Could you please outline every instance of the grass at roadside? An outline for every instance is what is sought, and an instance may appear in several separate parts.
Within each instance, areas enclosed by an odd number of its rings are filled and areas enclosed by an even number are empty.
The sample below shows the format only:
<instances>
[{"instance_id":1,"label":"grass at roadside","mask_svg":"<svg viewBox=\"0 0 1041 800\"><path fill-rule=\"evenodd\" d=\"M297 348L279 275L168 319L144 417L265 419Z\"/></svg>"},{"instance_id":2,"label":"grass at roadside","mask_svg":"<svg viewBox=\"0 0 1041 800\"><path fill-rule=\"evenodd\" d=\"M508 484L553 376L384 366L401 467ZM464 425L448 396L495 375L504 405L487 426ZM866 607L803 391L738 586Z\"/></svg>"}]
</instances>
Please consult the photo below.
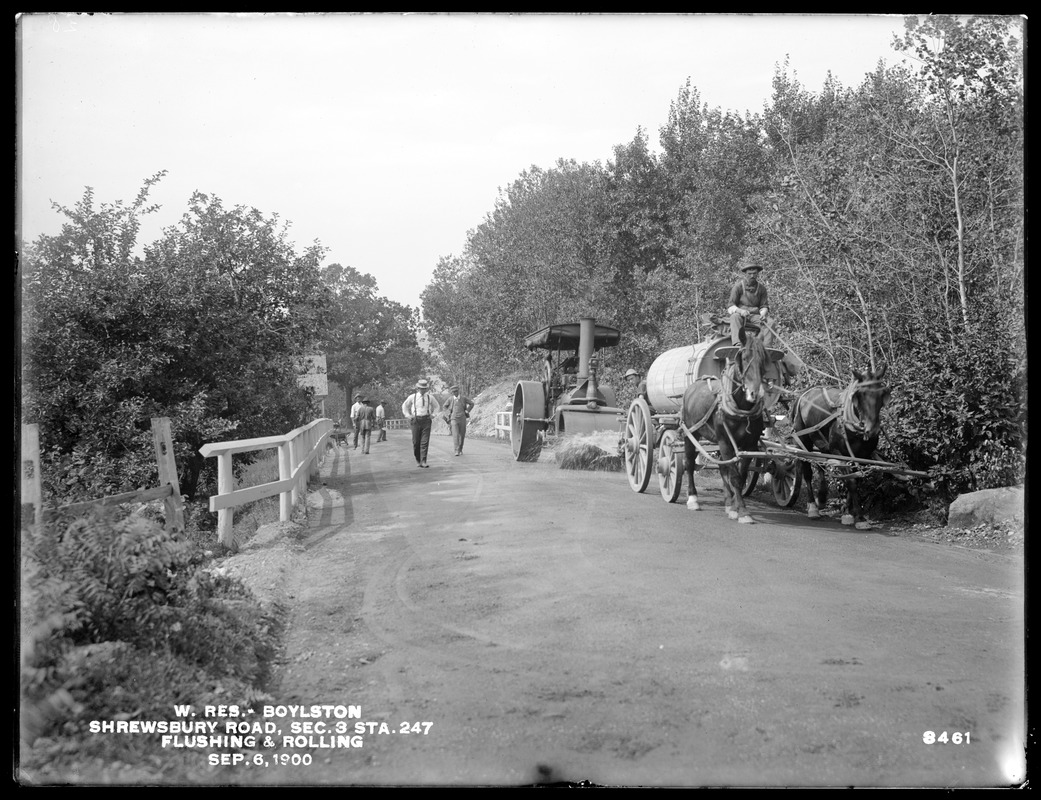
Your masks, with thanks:
<instances>
[{"instance_id":1,"label":"grass at roadside","mask_svg":"<svg viewBox=\"0 0 1041 800\"><path fill-rule=\"evenodd\" d=\"M171 535L154 516L154 507L122 519L104 511L37 531L23 531L21 736L16 780L27 785L86 784L206 783L210 773L205 757L212 749L163 748L159 735L91 731L101 722L173 721L175 704L247 705L262 699L281 639L283 621L280 610L263 606L246 586L214 563L227 552L217 545L211 512L201 503L187 509L185 536ZM279 501L275 496L236 509L234 531L238 546L249 540L261 525L279 520ZM267 458L245 468L238 485L253 486L278 479L276 458Z\"/></svg>"}]
</instances>

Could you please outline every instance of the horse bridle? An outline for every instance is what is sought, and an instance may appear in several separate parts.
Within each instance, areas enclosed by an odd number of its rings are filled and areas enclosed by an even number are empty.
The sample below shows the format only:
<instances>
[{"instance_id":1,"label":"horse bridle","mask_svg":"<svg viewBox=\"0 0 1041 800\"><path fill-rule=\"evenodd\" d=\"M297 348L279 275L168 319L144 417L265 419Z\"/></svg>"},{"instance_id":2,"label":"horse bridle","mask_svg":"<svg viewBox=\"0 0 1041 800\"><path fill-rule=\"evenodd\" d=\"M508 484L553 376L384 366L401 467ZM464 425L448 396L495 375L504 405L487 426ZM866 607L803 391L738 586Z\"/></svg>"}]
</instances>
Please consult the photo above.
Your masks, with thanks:
<instances>
[{"instance_id":1,"label":"horse bridle","mask_svg":"<svg viewBox=\"0 0 1041 800\"><path fill-rule=\"evenodd\" d=\"M865 430L865 424L857 415L854 399L857 392L880 386L883 382L878 378L864 381L854 379L842 394L842 403L841 408L835 405L825 418L811 427L798 431L793 432L792 436L803 436L819 432L830 423L841 415L843 424L841 429L843 441L850 456L853 456L848 434L863 434ZM824 412L830 411L813 401L809 401L811 407ZM882 391L881 387L874 391ZM823 389L826 395L828 389Z\"/></svg>"},{"instance_id":2,"label":"horse bridle","mask_svg":"<svg viewBox=\"0 0 1041 800\"><path fill-rule=\"evenodd\" d=\"M857 414L854 400L856 393L864 391L883 391L882 387L871 390L870 387L881 387L882 382L879 378L865 381L853 381L846 391L846 396L843 406L843 421L844 431L862 435L866 430L866 425Z\"/></svg>"},{"instance_id":3,"label":"horse bridle","mask_svg":"<svg viewBox=\"0 0 1041 800\"><path fill-rule=\"evenodd\" d=\"M743 386L743 380L750 365L746 365L738 374L737 360L723 373L723 390L721 394L723 409L724 413L730 416L749 417L762 414L763 396L756 399L751 409L746 410L738 407L735 402L733 397L738 386Z\"/></svg>"}]
</instances>

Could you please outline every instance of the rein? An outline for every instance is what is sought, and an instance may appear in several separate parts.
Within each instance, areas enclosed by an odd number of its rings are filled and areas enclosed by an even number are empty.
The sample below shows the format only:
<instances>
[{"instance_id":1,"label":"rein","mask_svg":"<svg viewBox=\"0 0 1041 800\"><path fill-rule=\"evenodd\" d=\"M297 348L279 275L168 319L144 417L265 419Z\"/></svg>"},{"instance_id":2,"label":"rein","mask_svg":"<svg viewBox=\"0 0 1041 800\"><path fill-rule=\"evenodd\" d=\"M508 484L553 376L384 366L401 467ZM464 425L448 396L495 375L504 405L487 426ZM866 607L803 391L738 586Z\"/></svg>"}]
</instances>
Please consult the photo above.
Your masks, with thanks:
<instances>
[{"instance_id":1,"label":"rein","mask_svg":"<svg viewBox=\"0 0 1041 800\"><path fill-rule=\"evenodd\" d=\"M855 433L863 433L865 429L865 424L857 415L854 402L854 398L857 392L865 390L869 387L881 385L881 380L873 380L861 382L853 381L844 393L845 397L843 408L843 419L844 427L847 431Z\"/></svg>"},{"instance_id":2,"label":"rein","mask_svg":"<svg viewBox=\"0 0 1041 800\"><path fill-rule=\"evenodd\" d=\"M762 415L764 403L764 398L760 396L750 409L742 409L737 405L734 395L739 391L743 391L743 385L736 380L738 369L736 361L718 378L714 376L705 376L704 381L719 380L721 384L721 391L715 395L713 402L701 419L686 428L692 433L697 431L711 419L718 408L728 417L746 418L746 426L750 424L752 419ZM728 437L736 453L740 450L729 427L724 425ZM741 376L748 368L747 365Z\"/></svg>"},{"instance_id":3,"label":"rein","mask_svg":"<svg viewBox=\"0 0 1041 800\"><path fill-rule=\"evenodd\" d=\"M725 414L734 417L749 417L762 414L762 410L764 401L763 397L759 397L750 409L745 410L737 406L734 396L741 387L735 379L737 372L737 366L735 362L723 375L722 407Z\"/></svg>"},{"instance_id":4,"label":"rein","mask_svg":"<svg viewBox=\"0 0 1041 800\"><path fill-rule=\"evenodd\" d=\"M794 432L792 436L802 436L820 431L841 415L843 424L842 431L842 437L848 453L852 458L853 454L848 437L849 433L863 433L866 426L857 414L854 400L857 392L879 386L882 382L877 379L860 382L853 380L840 396L840 403L832 405L830 412L823 420L808 428ZM815 402L810 401L810 406L820 411L828 413L829 409L824 408ZM826 398L829 389L823 389Z\"/></svg>"}]
</instances>

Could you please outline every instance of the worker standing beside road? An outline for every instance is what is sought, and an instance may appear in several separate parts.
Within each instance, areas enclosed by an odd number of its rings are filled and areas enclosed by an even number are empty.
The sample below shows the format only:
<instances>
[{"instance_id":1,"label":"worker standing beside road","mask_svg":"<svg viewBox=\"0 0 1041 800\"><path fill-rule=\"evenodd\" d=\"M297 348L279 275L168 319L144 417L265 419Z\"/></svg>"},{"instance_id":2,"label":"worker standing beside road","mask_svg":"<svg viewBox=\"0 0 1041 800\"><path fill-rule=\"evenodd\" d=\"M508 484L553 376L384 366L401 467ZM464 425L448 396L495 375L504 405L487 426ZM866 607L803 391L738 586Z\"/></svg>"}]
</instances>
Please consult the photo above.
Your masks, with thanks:
<instances>
[{"instance_id":1,"label":"worker standing beside road","mask_svg":"<svg viewBox=\"0 0 1041 800\"><path fill-rule=\"evenodd\" d=\"M361 407L361 402L362 396L360 393L355 396L355 401L350 410L350 416L353 428L353 448L357 450L358 444L359 430L358 417L358 413Z\"/></svg>"},{"instance_id":2,"label":"worker standing beside road","mask_svg":"<svg viewBox=\"0 0 1041 800\"><path fill-rule=\"evenodd\" d=\"M474 405L473 401L469 398L461 395L461 388L457 385L450 388L451 396L445 405L445 418L449 425L453 439L454 455L458 456L462 454L469 414Z\"/></svg>"},{"instance_id":3,"label":"worker standing beside road","mask_svg":"<svg viewBox=\"0 0 1041 800\"><path fill-rule=\"evenodd\" d=\"M422 468L428 468L427 460L430 434L433 415L440 411L440 404L429 392L429 382L425 379L420 379L415 386L416 391L407 398L402 405L403 416L410 421L414 453L418 466Z\"/></svg>"},{"instance_id":4,"label":"worker standing beside road","mask_svg":"<svg viewBox=\"0 0 1041 800\"><path fill-rule=\"evenodd\" d=\"M624 377L627 384L631 387L635 387L635 398L642 398L647 404L652 414L656 413L651 405L647 387L647 383L640 372L631 368L626 373Z\"/></svg>"},{"instance_id":5,"label":"worker standing beside road","mask_svg":"<svg viewBox=\"0 0 1041 800\"><path fill-rule=\"evenodd\" d=\"M369 454L371 439L371 431L375 424L375 410L369 403L367 398L361 397L361 406L356 417L360 430L363 454Z\"/></svg>"},{"instance_id":6,"label":"worker standing beside road","mask_svg":"<svg viewBox=\"0 0 1041 800\"><path fill-rule=\"evenodd\" d=\"M381 442L387 440L385 425L385 411L382 400L379 400L375 410L376 424L379 433L377 438L377 442Z\"/></svg>"}]
</instances>

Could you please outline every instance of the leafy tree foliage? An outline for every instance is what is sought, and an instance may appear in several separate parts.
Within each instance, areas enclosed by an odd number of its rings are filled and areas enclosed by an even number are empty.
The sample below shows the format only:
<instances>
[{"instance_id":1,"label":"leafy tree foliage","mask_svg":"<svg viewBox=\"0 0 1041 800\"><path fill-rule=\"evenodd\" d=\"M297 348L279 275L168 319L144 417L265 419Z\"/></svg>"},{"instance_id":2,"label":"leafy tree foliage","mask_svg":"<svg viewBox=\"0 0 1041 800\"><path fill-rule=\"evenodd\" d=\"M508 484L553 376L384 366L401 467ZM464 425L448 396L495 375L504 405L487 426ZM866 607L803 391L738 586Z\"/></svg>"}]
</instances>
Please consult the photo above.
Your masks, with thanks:
<instances>
[{"instance_id":1,"label":"leafy tree foliage","mask_svg":"<svg viewBox=\"0 0 1041 800\"><path fill-rule=\"evenodd\" d=\"M323 250L317 245L298 255L286 238L286 228L252 208L225 209L219 199L196 193L186 214L140 257L133 255L140 215L148 212L147 192L161 174L150 179L130 208L118 203L95 208L90 188L74 208L55 207L69 219L58 236L43 236L27 250L24 262L24 419L40 424L45 476L52 494L64 501L107 494L154 483L156 470L148 420L158 415L171 417L182 491L193 496L205 463L197 451L206 441L276 434L300 425L309 415L308 395L298 387L293 364L316 338L325 300L317 268Z\"/></svg>"},{"instance_id":2,"label":"leafy tree foliage","mask_svg":"<svg viewBox=\"0 0 1041 800\"><path fill-rule=\"evenodd\" d=\"M908 461L946 469L948 491L1021 478L1025 371L1022 32L1011 17L936 17L908 19L906 34L893 45L918 60L916 66L879 67L855 87L845 87L829 75L819 92L804 88L782 64L775 75L773 98L760 114L745 118L706 106L689 80L673 101L655 153L642 129L606 165L559 162L553 170L528 169L505 191L483 224L471 233L463 255L442 259L423 297L427 333L447 372L491 380L526 365L519 337L542 325L590 314L623 330L621 360L644 370L662 350L701 339L701 313L722 310L741 255L764 261L775 326L809 368L802 381L846 386L851 369L887 363L909 390L890 415L895 446ZM997 352L987 370L977 362ZM976 414L980 426L961 424Z\"/></svg>"},{"instance_id":3,"label":"leafy tree foliage","mask_svg":"<svg viewBox=\"0 0 1041 800\"><path fill-rule=\"evenodd\" d=\"M343 389L346 411L350 409L355 388L366 387L366 393L372 395L387 395L387 400L400 394L399 384L412 385L423 367L424 357L417 340L418 324L418 311L378 295L377 283L371 275L363 274L352 267L333 264L323 269L322 278L329 295L330 303L322 323L320 340L327 355L328 376Z\"/></svg>"},{"instance_id":4,"label":"leafy tree foliage","mask_svg":"<svg viewBox=\"0 0 1041 800\"><path fill-rule=\"evenodd\" d=\"M425 321L431 344L449 372L468 386L490 381L505 371L532 367L534 362L524 356L522 342L527 334L552 323L590 315L609 322L616 305L606 264L610 245L604 224L604 175L599 167L561 160L553 170L528 169L501 194L495 209L469 237L464 257L442 260L423 296Z\"/></svg>"}]
</instances>

